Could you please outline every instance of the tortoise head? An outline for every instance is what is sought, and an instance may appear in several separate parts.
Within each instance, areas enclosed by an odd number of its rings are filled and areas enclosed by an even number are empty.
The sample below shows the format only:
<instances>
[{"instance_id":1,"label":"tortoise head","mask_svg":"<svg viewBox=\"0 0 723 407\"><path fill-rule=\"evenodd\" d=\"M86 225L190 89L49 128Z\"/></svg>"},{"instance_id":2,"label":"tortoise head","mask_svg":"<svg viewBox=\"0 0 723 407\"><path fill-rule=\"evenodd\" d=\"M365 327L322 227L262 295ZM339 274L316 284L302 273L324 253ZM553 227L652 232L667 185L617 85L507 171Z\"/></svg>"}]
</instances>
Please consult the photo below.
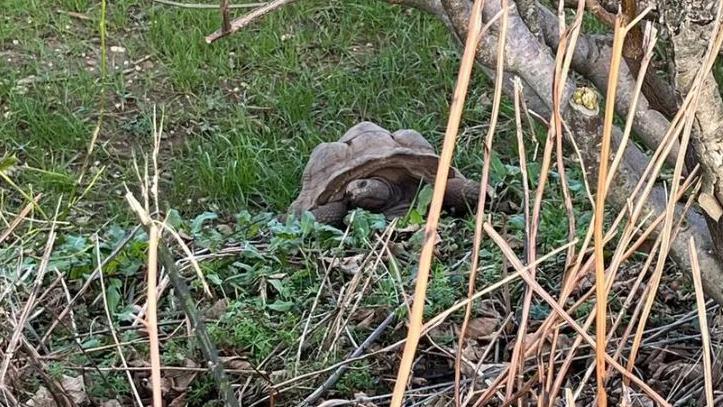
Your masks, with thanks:
<instances>
[{"instance_id":1,"label":"tortoise head","mask_svg":"<svg viewBox=\"0 0 723 407\"><path fill-rule=\"evenodd\" d=\"M362 178L350 182L346 188L346 196L353 207L357 207L369 210L381 210L388 206L393 199L394 195L394 188L385 180L381 178Z\"/></svg>"}]
</instances>

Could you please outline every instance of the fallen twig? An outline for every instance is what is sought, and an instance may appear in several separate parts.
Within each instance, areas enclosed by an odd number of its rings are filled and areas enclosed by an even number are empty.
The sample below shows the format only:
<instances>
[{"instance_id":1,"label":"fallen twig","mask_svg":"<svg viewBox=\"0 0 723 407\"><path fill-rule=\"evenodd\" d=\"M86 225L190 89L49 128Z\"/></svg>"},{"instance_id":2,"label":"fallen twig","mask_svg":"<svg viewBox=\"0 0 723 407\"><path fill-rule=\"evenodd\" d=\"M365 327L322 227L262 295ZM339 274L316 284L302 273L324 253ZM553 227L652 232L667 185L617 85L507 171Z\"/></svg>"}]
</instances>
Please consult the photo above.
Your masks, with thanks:
<instances>
[{"instance_id":1,"label":"fallen twig","mask_svg":"<svg viewBox=\"0 0 723 407\"><path fill-rule=\"evenodd\" d=\"M205 37L205 41L209 44L225 36L233 33L245 27L257 19L287 4L291 3L296 0L273 0L252 11L246 15L232 21L227 29L223 28Z\"/></svg>"},{"instance_id":2,"label":"fallen twig","mask_svg":"<svg viewBox=\"0 0 723 407\"><path fill-rule=\"evenodd\" d=\"M192 3L188 3L178 2L170 0L151 0L157 3L176 7L194 9L217 9L220 7L214 4ZM242 4L229 4L228 7L230 9L242 9L260 7L265 5L268 3L246 3Z\"/></svg>"},{"instance_id":3,"label":"fallen twig","mask_svg":"<svg viewBox=\"0 0 723 407\"><path fill-rule=\"evenodd\" d=\"M397 312L403 307L407 305L405 302L391 312L375 329L349 356L349 358L354 358L359 356L373 343L377 340L391 322L395 320ZM312 405L322 394L333 386L346 371L349 365L345 364L338 367L326 381L299 404L299 406L305 406Z\"/></svg>"},{"instance_id":4,"label":"fallen twig","mask_svg":"<svg viewBox=\"0 0 723 407\"><path fill-rule=\"evenodd\" d=\"M194 301L186 284L179 274L169 250L162 242L159 246L159 253L161 264L165 268L167 273L174 288L174 293L179 299L184 312L189 319L196 335L200 347L205 357L208 361L208 365L219 387L219 394L221 394L227 406L233 407L238 406L238 401L234 396L230 383L224 372L223 366L218 357L218 353L205 327L205 324L201 318Z\"/></svg>"}]
</instances>

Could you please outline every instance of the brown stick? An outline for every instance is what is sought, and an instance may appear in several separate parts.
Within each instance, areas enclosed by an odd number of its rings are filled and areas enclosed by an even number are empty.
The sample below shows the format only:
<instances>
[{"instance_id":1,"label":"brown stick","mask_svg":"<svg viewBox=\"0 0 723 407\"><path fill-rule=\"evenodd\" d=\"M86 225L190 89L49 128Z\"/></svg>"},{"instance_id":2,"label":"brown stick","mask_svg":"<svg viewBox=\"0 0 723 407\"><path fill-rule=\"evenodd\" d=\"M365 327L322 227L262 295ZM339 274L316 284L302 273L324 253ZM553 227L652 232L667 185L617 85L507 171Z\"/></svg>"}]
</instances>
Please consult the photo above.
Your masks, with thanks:
<instances>
[{"instance_id":1,"label":"brown stick","mask_svg":"<svg viewBox=\"0 0 723 407\"><path fill-rule=\"evenodd\" d=\"M231 29L229 13L229 0L221 0L220 9L220 11L222 19L222 24L223 32L225 33L229 31Z\"/></svg>"},{"instance_id":2,"label":"brown stick","mask_svg":"<svg viewBox=\"0 0 723 407\"><path fill-rule=\"evenodd\" d=\"M194 3L190 3L178 2L170 0L151 0L157 3L181 8L194 9L214 9L218 7L212 4ZM246 3L240 4L229 5L230 9L250 8L254 8L263 6L267 3Z\"/></svg>"},{"instance_id":3,"label":"brown stick","mask_svg":"<svg viewBox=\"0 0 723 407\"><path fill-rule=\"evenodd\" d=\"M274 0L261 7L260 7L241 17L232 21L227 29L222 28L205 37L205 41L209 44L221 38L240 30L259 18L283 6L293 2L294 0Z\"/></svg>"}]
</instances>

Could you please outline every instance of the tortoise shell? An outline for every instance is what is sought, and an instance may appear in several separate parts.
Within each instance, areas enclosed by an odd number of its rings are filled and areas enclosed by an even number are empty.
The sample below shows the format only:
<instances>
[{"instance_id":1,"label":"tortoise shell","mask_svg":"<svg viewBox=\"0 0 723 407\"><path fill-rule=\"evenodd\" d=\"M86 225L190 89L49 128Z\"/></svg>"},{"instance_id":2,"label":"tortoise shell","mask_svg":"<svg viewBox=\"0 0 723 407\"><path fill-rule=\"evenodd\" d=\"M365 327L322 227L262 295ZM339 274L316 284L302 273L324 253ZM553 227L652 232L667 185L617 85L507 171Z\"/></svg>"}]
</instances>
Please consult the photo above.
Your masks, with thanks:
<instances>
[{"instance_id":1,"label":"tortoise shell","mask_svg":"<svg viewBox=\"0 0 723 407\"><path fill-rule=\"evenodd\" d=\"M302 179L302 190L290 207L291 211L298 214L328 203L342 200L348 183L354 180L373 176L384 178L393 183L406 182L414 182L418 184L420 180L432 184L435 178L439 159L432 146L421 134L413 130L405 129L391 133L385 129L371 122L362 122L350 128L337 142L323 143L314 148L304 171ZM450 168L449 178L465 178L456 168Z\"/></svg>"}]
</instances>

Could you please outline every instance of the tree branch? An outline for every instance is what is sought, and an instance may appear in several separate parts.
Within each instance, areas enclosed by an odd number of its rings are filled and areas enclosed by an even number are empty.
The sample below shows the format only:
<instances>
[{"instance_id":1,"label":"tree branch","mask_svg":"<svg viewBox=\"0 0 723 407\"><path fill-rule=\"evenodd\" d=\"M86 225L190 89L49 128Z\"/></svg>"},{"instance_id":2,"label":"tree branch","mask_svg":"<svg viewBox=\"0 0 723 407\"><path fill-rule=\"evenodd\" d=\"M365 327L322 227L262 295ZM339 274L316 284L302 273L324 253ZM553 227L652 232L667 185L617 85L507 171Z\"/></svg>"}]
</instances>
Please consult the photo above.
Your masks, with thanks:
<instances>
[{"instance_id":1,"label":"tree branch","mask_svg":"<svg viewBox=\"0 0 723 407\"><path fill-rule=\"evenodd\" d=\"M612 49L607 38L598 36L586 36L581 34L577 41L577 45L572 62L572 68L594 83L598 89L606 89ZM651 108L649 102L644 96L640 94L632 128L648 148L655 150L669 127L671 122L660 112ZM618 114L622 116L626 116L631 106L633 92L635 88L635 79L625 63L620 65L618 88L615 107ZM557 17L540 4L540 14L546 43L556 50L559 45L559 31ZM668 164L673 164L679 149L677 141L667 159Z\"/></svg>"},{"instance_id":2,"label":"tree branch","mask_svg":"<svg viewBox=\"0 0 723 407\"><path fill-rule=\"evenodd\" d=\"M676 84L678 92L688 98L692 97L694 113L693 131L691 135L693 152L689 157L689 162L701 165L702 173L701 203L707 214L706 220L716 246L715 250L719 258L723 260L723 219L719 216L723 205L723 130L723 103L718 86L711 71L713 61L720 51L722 41L721 24L722 5L711 0L701 1L688 1L678 3L679 12L675 14L667 14L665 22L671 35L676 67ZM723 285L723 278L718 277ZM707 272L702 268L703 273Z\"/></svg>"},{"instance_id":3,"label":"tree branch","mask_svg":"<svg viewBox=\"0 0 723 407\"><path fill-rule=\"evenodd\" d=\"M515 5L510 5L507 39L504 56L507 75L519 77L525 84L525 93L531 103L537 104L539 109L552 110L552 86L555 70L555 62L550 50L535 37L521 17ZM690 212L687 217L689 228L681 232L671 247L671 256L683 266L688 262L686 240L693 233L701 247L701 266L706 293L723 304L723 266L712 254L712 241L701 226L705 220L698 214ZM579 36L572 62L572 68L590 80L600 89L606 89L611 49L604 37ZM387 0L392 3L407 5L425 10L440 18L450 29L457 39L465 37L472 2L464 0ZM610 200L619 207L624 207L649 159L631 142L625 149L621 167L611 186ZM633 129L650 149L655 150L671 124L661 112L651 108L648 99L640 95L633 121ZM627 65L623 64L620 68L618 91L616 95L616 112L625 117L631 106L635 81ZM495 67L498 21L478 44L477 62L488 68ZM539 6L539 14L545 40L554 50L560 45L557 17L544 7ZM243 17L232 22L229 34L239 30L258 18L294 0L275 0ZM566 122L574 123L579 110L570 109L568 103L576 84L572 78L568 78L561 97L561 114ZM665 208L666 196L662 189L654 188L647 203L647 210L660 213ZM723 202L723 140L719 140L719 154L714 155L720 170L715 193L719 202ZM483 21L490 21L500 10L500 0L484 0ZM582 156L597 157L596 142L580 143ZM588 128L576 128L572 126L574 134L575 139L595 136L602 133L590 133ZM621 143L621 131L616 128L613 133L613 147ZM210 43L225 35L218 31L205 38ZM678 146L674 145L668 160L677 156ZM718 110L716 118L723 117L723 103ZM513 95L511 86L505 86L507 96ZM719 226L722 242L723 238L723 226ZM722 134L712 132L704 130L704 134ZM716 130L721 122L716 121Z\"/></svg>"},{"instance_id":4,"label":"tree branch","mask_svg":"<svg viewBox=\"0 0 723 407\"><path fill-rule=\"evenodd\" d=\"M245 27L257 19L266 15L281 7L282 7L296 0L274 0L258 8L243 16L232 21L229 27L224 27L205 37L205 41L209 44L223 37L231 34Z\"/></svg>"},{"instance_id":5,"label":"tree branch","mask_svg":"<svg viewBox=\"0 0 723 407\"><path fill-rule=\"evenodd\" d=\"M554 60L548 49L538 42L526 27L513 5L509 15L509 29L505 51L505 64L508 73L520 76L550 111L552 100L552 82L554 75ZM712 254L713 243L705 229L705 221L700 214L690 211L687 216L688 228L682 230L671 244L671 257L684 268L689 264L686 242L690 236L695 235L700 247L698 251L707 258L701 262L706 293L723 304L723 265ZM625 207L649 159L634 143L629 143L625 149L621 165L610 189L610 202L619 207ZM581 35L572 63L573 68L582 73L587 72L596 85L605 88L611 48ZM646 135L650 144L656 148L669 126L669 121L658 112L649 108L646 101L640 98L633 128L642 136ZM594 164L600 159L596 148L601 130L571 126L573 134L589 164ZM458 35L465 35L465 24L469 7L464 0L447 0L443 4ZM621 66L621 76L617 98L619 113L624 115L630 107L631 97L635 84L626 66ZM495 57L490 50L495 49L496 35L492 32L485 36L479 45L478 62L489 67L494 66ZM567 78L568 85L563 93L561 110L566 123L580 122L579 111L569 108L568 102L574 88L574 80ZM652 190L645 206L645 213L661 213L665 210L666 192L658 186ZM552 20L542 16L550 12L545 9L540 15L547 28L545 37L555 44L559 45L556 17ZM486 0L482 18L487 21L499 11L499 0ZM615 127L612 140L613 148L617 149L622 139L622 132ZM592 119L602 124L601 118L597 116Z\"/></svg>"}]
</instances>

